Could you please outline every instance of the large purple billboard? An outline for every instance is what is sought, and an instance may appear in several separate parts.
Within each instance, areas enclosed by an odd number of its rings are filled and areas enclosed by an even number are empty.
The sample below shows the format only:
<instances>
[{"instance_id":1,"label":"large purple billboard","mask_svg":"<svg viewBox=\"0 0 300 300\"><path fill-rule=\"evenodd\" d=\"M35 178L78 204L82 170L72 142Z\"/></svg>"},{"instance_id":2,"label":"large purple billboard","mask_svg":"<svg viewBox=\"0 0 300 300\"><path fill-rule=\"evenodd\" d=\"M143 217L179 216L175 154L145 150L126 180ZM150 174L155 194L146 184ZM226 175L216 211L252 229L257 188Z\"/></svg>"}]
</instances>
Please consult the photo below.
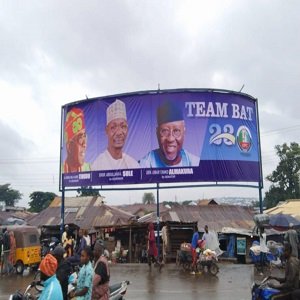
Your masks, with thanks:
<instances>
[{"instance_id":1,"label":"large purple billboard","mask_svg":"<svg viewBox=\"0 0 300 300\"><path fill-rule=\"evenodd\" d=\"M63 187L107 185L116 184L159 183L180 182L260 182L259 148L256 100L249 95L233 92L217 90L164 90L132 93L89 99L68 104L62 107L62 132L61 161L62 183Z\"/></svg>"}]
</instances>

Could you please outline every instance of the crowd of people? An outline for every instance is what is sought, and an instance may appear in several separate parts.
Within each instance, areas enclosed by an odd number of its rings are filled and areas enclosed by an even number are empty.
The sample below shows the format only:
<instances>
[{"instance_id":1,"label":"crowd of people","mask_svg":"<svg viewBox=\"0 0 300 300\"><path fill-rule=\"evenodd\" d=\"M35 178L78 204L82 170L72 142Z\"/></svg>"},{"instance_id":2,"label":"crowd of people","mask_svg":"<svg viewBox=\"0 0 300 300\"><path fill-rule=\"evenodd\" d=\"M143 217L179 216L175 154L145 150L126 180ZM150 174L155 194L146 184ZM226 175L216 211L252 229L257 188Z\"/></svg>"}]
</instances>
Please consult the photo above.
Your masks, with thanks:
<instances>
[{"instance_id":1,"label":"crowd of people","mask_svg":"<svg viewBox=\"0 0 300 300\"><path fill-rule=\"evenodd\" d=\"M6 227L2 229L2 233L0 236L0 261L1 275L6 275L12 273L14 269L16 254L16 242L13 231L8 231Z\"/></svg>"},{"instance_id":2,"label":"crowd of people","mask_svg":"<svg viewBox=\"0 0 300 300\"><path fill-rule=\"evenodd\" d=\"M41 279L43 282L44 288L39 298L40 300L53 299L61 300L65 299L88 300L109 300L109 288L110 272L107 258L104 254L104 246L102 242L96 241L92 251L90 246L85 245L80 251L80 263L81 267L78 276L76 288L68 294L68 279L72 271L72 263L68 258L64 257L65 249L59 245L54 249L54 251L46 255L41 262L39 267L41 274Z\"/></svg>"},{"instance_id":3,"label":"crowd of people","mask_svg":"<svg viewBox=\"0 0 300 300\"><path fill-rule=\"evenodd\" d=\"M108 254L103 242L96 241L91 248L91 240L86 230L79 230L79 238L74 248L74 240L67 225L60 241L62 245L58 245L53 251L45 256L40 265L41 277L44 283L44 289L39 299L43 300L50 299L63 299L76 298L76 300L104 300L109 299L109 288L110 272L108 262ZM147 236L147 249L148 263L151 268L152 262L161 269L163 265L158 258L158 254L153 224L149 224ZM81 265L75 290L68 295L68 278L71 274L72 270L72 266L76 265L77 263Z\"/></svg>"}]
</instances>

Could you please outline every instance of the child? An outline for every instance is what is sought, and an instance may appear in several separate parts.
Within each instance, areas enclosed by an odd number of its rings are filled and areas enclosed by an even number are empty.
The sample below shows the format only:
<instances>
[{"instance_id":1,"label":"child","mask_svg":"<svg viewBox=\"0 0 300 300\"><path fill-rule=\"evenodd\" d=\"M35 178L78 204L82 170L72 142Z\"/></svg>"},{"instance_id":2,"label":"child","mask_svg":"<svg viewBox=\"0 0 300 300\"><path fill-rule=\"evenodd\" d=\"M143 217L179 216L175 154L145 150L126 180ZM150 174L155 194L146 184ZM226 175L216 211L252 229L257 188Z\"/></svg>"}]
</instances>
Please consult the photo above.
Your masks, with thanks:
<instances>
[{"instance_id":1,"label":"child","mask_svg":"<svg viewBox=\"0 0 300 300\"><path fill-rule=\"evenodd\" d=\"M81 268L78 276L77 287L75 291L70 294L71 298L76 297L76 300L89 300L91 299L92 289L92 282L94 273L93 268L91 263L92 253L90 246L86 246L81 252L80 263L81 261L82 266Z\"/></svg>"}]
</instances>

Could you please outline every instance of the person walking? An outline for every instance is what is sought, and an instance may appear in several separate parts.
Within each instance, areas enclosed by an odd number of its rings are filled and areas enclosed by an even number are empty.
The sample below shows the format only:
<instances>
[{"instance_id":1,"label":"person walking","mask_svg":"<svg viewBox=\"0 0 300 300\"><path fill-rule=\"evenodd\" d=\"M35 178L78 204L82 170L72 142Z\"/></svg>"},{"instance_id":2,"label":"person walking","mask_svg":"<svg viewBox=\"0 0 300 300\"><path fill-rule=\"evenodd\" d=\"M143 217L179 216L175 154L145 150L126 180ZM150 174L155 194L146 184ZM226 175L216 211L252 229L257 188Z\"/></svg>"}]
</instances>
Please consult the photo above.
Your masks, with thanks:
<instances>
[{"instance_id":1,"label":"person walking","mask_svg":"<svg viewBox=\"0 0 300 300\"><path fill-rule=\"evenodd\" d=\"M285 242L286 242L291 245L292 249L292 256L298 258L298 254L299 242L298 235L294 227L293 223L290 223L289 225L289 229L286 233L284 237Z\"/></svg>"},{"instance_id":2,"label":"person walking","mask_svg":"<svg viewBox=\"0 0 300 300\"><path fill-rule=\"evenodd\" d=\"M94 260L95 264L94 269L94 275L92 291L92 300L108 300L109 298L109 288L110 272L107 258L104 252L104 246L102 242L98 241L97 240L94 246Z\"/></svg>"},{"instance_id":3,"label":"person walking","mask_svg":"<svg viewBox=\"0 0 300 300\"><path fill-rule=\"evenodd\" d=\"M39 300L63 300L63 296L61 287L59 282L56 276L57 266L57 261L55 257L51 254L47 254L40 264L39 267L41 274L41 280L43 281L43 285L44 287L41 294L39 298Z\"/></svg>"},{"instance_id":4,"label":"person walking","mask_svg":"<svg viewBox=\"0 0 300 300\"><path fill-rule=\"evenodd\" d=\"M76 300L91 300L92 290L92 285L93 277L94 273L91 261L92 255L91 247L87 246L81 251L80 263L81 261L82 266L79 272L76 290L70 293L70 297L71 299L75 297L76 297Z\"/></svg>"},{"instance_id":5,"label":"person walking","mask_svg":"<svg viewBox=\"0 0 300 300\"><path fill-rule=\"evenodd\" d=\"M153 263L159 266L159 270L161 270L162 266L162 263L159 262L158 257L158 250L156 246L156 243L154 230L154 226L151 222L148 227L148 233L147 237L148 243L147 242L148 258L148 264L151 269L151 263Z\"/></svg>"}]
</instances>

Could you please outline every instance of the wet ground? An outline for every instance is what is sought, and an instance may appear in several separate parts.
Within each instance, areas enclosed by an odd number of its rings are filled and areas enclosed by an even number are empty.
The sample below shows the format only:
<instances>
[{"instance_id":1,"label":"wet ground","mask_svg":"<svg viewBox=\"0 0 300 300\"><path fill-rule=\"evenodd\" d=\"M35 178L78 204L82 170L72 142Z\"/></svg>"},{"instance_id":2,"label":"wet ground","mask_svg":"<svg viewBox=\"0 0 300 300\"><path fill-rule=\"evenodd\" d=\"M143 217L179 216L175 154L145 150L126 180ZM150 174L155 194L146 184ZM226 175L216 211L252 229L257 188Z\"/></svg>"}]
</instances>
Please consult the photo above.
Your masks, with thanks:
<instances>
[{"instance_id":1,"label":"wet ground","mask_svg":"<svg viewBox=\"0 0 300 300\"><path fill-rule=\"evenodd\" d=\"M130 280L131 284L128 288L126 299L140 300L143 299L148 300L173 299L207 299L214 300L237 299L241 300L246 299L250 299L250 289L254 278L252 265L219 264L221 270L216 278L207 274L197 275L192 275L181 270L175 265L171 264L164 267L160 274L155 267L149 272L149 267L145 264L120 264L111 266L111 283L115 283L123 280ZM26 273L22 276L13 275L0 277L0 300L9 299L9 294L14 292L19 289L24 290L33 278L33 274Z\"/></svg>"}]
</instances>

